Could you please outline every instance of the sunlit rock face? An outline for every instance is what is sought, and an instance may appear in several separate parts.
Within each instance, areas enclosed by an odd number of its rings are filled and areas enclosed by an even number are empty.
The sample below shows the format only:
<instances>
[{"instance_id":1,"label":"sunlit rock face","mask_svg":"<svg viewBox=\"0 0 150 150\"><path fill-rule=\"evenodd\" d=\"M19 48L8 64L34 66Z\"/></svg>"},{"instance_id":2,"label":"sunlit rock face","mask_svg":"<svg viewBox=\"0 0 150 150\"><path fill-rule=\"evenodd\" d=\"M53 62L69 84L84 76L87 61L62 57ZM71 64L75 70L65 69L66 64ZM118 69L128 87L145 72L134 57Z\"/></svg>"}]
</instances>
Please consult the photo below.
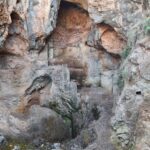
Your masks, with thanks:
<instances>
[{"instance_id":1,"label":"sunlit rock face","mask_svg":"<svg viewBox=\"0 0 150 150\"><path fill-rule=\"evenodd\" d=\"M104 149L108 150L123 149L149 149L148 141L150 136L149 131L149 109L150 90L150 68L149 55L150 57L149 34L149 14L150 6L149 1L145 0L132 1L122 0L25 0L1 0L0 3L0 133L12 138L25 139L32 141L33 138L41 138L48 142L62 142L63 148L70 150L84 150Z\"/></svg>"},{"instance_id":2,"label":"sunlit rock face","mask_svg":"<svg viewBox=\"0 0 150 150\"><path fill-rule=\"evenodd\" d=\"M119 36L115 30L111 27L103 25L100 25L100 29L101 37L100 35L101 44L104 48L105 49L110 53L115 54L121 54L126 44L123 38Z\"/></svg>"}]
</instances>

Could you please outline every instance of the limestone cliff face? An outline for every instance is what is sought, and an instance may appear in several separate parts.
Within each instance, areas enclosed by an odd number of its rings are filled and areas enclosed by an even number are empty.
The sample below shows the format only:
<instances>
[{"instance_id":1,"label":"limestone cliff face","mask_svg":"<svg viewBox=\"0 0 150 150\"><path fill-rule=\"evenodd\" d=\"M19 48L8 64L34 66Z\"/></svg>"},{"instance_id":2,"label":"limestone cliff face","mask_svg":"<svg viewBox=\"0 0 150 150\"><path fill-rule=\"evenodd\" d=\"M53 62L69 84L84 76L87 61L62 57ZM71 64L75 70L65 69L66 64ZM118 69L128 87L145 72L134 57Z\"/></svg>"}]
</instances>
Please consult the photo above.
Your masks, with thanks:
<instances>
[{"instance_id":1,"label":"limestone cliff face","mask_svg":"<svg viewBox=\"0 0 150 150\"><path fill-rule=\"evenodd\" d=\"M150 149L149 144L150 135L149 130L150 118L149 120L150 80L150 62L149 60L150 40L149 36L150 32L150 2L146 0L56 0L1 0L0 3L0 131L2 134L12 138L20 138L29 140L33 138L41 138L49 142L62 142L63 140L70 139L66 142L62 143L64 149L70 150L89 149L105 150L126 149L135 149L139 150Z\"/></svg>"}]
</instances>

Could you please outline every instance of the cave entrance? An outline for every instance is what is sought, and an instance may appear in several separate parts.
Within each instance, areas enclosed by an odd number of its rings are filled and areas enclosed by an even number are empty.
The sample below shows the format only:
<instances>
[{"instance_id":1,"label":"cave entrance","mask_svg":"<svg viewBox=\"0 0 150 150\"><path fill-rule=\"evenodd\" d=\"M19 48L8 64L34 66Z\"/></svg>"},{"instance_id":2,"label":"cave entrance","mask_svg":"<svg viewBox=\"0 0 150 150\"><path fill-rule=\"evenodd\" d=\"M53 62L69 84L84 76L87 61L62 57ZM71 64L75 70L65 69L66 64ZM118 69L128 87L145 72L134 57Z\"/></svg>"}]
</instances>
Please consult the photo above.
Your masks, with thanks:
<instances>
[{"instance_id":1,"label":"cave entrance","mask_svg":"<svg viewBox=\"0 0 150 150\"><path fill-rule=\"evenodd\" d=\"M124 41L114 29L110 26L104 23L100 24L92 25L94 24L89 15L87 11L75 4L68 2L62 1L60 5L59 13L58 14L57 25L51 36L51 40L53 49L53 58L49 62L50 65L60 65L64 64L68 66L70 73L71 80L74 80L77 84L79 89L84 86L88 87L95 86L99 86L106 87L110 85L108 90L112 91L112 83L107 83L102 79L106 79L107 70L111 72L111 70L117 69L120 63L119 54L123 48L124 44ZM111 80L108 74L108 81L112 82L112 78ZM100 76L104 70L105 71L101 78Z\"/></svg>"},{"instance_id":2,"label":"cave entrance","mask_svg":"<svg viewBox=\"0 0 150 150\"><path fill-rule=\"evenodd\" d=\"M87 75L87 68L86 59L87 59L84 55L86 48L85 44L87 39L88 34L90 30L92 22L87 12L78 6L72 3L68 2L62 1L60 5L59 13L58 14L57 25L51 37L52 44L54 49L53 53L53 58L54 59L50 60L50 64L62 64L67 64L68 68L69 68L70 72L71 79L77 82L78 87L81 87Z\"/></svg>"}]
</instances>

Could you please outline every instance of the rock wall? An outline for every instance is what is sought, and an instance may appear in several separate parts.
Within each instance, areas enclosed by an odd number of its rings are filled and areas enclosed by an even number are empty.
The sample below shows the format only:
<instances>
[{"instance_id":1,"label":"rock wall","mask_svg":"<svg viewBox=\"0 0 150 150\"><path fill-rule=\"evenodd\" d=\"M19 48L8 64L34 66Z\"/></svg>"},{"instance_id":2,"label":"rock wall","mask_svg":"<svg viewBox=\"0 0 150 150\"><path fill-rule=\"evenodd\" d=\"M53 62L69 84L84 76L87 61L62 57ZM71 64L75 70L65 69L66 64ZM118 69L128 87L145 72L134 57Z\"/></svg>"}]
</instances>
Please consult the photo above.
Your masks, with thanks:
<instances>
[{"instance_id":1,"label":"rock wall","mask_svg":"<svg viewBox=\"0 0 150 150\"><path fill-rule=\"evenodd\" d=\"M11 138L24 139L34 143L33 138L37 140L42 139L47 142L61 142L62 149L73 150L85 149L110 150L118 149L123 150L135 149L139 150L150 149L149 144L149 123L150 75L150 67L149 54L150 46L149 42L150 26L150 2L147 0L84 0L18 0L1 0L0 3L0 133Z\"/></svg>"}]
</instances>

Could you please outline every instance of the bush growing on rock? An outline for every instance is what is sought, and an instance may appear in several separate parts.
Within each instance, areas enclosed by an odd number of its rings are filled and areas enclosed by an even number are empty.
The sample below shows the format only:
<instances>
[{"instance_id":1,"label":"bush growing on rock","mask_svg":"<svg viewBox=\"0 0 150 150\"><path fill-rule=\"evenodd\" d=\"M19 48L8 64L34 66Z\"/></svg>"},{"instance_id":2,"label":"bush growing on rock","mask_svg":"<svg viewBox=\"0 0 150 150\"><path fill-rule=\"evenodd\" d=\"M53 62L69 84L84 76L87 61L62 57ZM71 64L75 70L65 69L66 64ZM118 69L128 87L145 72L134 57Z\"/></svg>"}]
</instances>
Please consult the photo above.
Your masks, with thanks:
<instances>
[{"instance_id":1,"label":"bush growing on rock","mask_svg":"<svg viewBox=\"0 0 150 150\"><path fill-rule=\"evenodd\" d=\"M144 30L147 35L150 35L150 17L146 19L144 23Z\"/></svg>"},{"instance_id":2,"label":"bush growing on rock","mask_svg":"<svg viewBox=\"0 0 150 150\"><path fill-rule=\"evenodd\" d=\"M120 89L122 90L124 86L124 80L122 74L120 73L118 78L117 85L119 88Z\"/></svg>"},{"instance_id":3,"label":"bush growing on rock","mask_svg":"<svg viewBox=\"0 0 150 150\"><path fill-rule=\"evenodd\" d=\"M126 48L122 51L121 56L123 59L126 59L128 56L131 50L131 47L130 46L126 46Z\"/></svg>"}]
</instances>

